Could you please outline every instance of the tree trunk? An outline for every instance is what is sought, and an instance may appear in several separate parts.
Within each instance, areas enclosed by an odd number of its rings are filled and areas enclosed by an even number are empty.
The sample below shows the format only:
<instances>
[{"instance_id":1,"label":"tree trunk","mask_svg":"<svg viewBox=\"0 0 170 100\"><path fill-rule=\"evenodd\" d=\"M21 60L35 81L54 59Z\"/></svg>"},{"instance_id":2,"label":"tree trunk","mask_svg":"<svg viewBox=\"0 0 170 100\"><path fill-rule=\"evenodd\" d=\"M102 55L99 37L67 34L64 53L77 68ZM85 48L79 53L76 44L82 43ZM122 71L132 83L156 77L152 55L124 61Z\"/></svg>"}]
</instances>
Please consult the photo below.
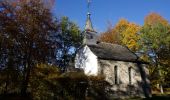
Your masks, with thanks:
<instances>
[{"instance_id":1,"label":"tree trunk","mask_svg":"<svg viewBox=\"0 0 170 100\"><path fill-rule=\"evenodd\" d=\"M160 84L160 91L162 95L164 93L162 84Z\"/></svg>"},{"instance_id":2,"label":"tree trunk","mask_svg":"<svg viewBox=\"0 0 170 100\"><path fill-rule=\"evenodd\" d=\"M161 72L159 68L159 75L161 79L160 78L161 82L159 85L160 91L162 95L164 93L162 83L163 82L162 79L161 75L162 77ZM158 67L160 68L159 64Z\"/></svg>"},{"instance_id":3,"label":"tree trunk","mask_svg":"<svg viewBox=\"0 0 170 100\"><path fill-rule=\"evenodd\" d=\"M31 67L29 62L28 65L25 75L24 76L24 77L21 89L21 94L22 96L26 96L27 94L27 90L30 77Z\"/></svg>"},{"instance_id":4,"label":"tree trunk","mask_svg":"<svg viewBox=\"0 0 170 100\"><path fill-rule=\"evenodd\" d=\"M30 77L31 67L31 51L28 53L27 62L25 66L26 66L25 69L26 67L25 74L24 73L23 77L24 75L21 89L21 94L22 96L26 96L27 94L27 90Z\"/></svg>"},{"instance_id":5,"label":"tree trunk","mask_svg":"<svg viewBox=\"0 0 170 100\"><path fill-rule=\"evenodd\" d=\"M7 79L5 83L5 89L4 94L7 94L8 92L9 79L9 75L7 75Z\"/></svg>"},{"instance_id":6,"label":"tree trunk","mask_svg":"<svg viewBox=\"0 0 170 100\"><path fill-rule=\"evenodd\" d=\"M162 79L162 75L160 69L159 61L158 56L156 56L155 59L157 68L158 68L159 77L161 81L159 85L160 90L161 94L165 93L163 91L162 81L163 83ZM155 54L157 55L159 54Z\"/></svg>"}]
</instances>

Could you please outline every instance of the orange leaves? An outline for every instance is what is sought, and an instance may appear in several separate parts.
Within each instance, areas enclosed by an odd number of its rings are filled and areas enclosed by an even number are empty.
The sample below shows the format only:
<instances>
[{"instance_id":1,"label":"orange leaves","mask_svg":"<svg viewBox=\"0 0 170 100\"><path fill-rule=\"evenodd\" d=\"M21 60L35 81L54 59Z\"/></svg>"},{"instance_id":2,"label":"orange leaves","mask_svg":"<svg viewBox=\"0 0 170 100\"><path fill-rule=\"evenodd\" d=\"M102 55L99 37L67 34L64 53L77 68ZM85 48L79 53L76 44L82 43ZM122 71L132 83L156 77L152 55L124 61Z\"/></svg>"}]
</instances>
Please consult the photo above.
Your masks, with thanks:
<instances>
[{"instance_id":1,"label":"orange leaves","mask_svg":"<svg viewBox=\"0 0 170 100\"><path fill-rule=\"evenodd\" d=\"M145 17L145 19L144 24L147 25L145 24L150 25L152 25L160 23L167 26L168 25L168 21L165 19L160 15L156 13L151 13Z\"/></svg>"},{"instance_id":2,"label":"orange leaves","mask_svg":"<svg viewBox=\"0 0 170 100\"><path fill-rule=\"evenodd\" d=\"M112 30L108 30L108 31L102 34L101 35L100 40L104 42L113 43L120 44L120 38L118 33L113 29Z\"/></svg>"}]
</instances>

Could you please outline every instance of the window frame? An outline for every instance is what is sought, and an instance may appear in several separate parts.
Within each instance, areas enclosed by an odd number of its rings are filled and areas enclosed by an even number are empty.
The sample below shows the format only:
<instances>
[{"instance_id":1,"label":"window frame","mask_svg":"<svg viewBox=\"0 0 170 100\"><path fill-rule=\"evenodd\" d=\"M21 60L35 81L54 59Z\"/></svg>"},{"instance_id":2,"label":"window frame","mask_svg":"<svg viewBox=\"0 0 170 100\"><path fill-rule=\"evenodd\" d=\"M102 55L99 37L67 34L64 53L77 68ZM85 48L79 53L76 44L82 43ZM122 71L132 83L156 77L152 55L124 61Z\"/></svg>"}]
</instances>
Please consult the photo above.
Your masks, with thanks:
<instances>
[{"instance_id":1,"label":"window frame","mask_svg":"<svg viewBox=\"0 0 170 100\"><path fill-rule=\"evenodd\" d=\"M128 69L128 73L129 85L132 85L132 67L129 67Z\"/></svg>"},{"instance_id":2,"label":"window frame","mask_svg":"<svg viewBox=\"0 0 170 100\"><path fill-rule=\"evenodd\" d=\"M116 64L114 67L114 84L117 85L119 84L119 79L118 66Z\"/></svg>"}]
</instances>

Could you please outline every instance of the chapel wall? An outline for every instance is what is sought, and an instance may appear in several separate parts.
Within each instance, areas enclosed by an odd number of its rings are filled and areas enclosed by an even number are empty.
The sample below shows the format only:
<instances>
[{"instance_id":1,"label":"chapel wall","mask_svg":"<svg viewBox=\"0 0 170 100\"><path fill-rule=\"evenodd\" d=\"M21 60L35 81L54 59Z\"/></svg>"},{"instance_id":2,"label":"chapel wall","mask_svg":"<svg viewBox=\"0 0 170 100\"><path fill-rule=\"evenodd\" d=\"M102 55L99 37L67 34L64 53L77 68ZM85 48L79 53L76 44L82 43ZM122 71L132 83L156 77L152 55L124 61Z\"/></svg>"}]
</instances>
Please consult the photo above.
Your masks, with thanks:
<instances>
[{"instance_id":1,"label":"chapel wall","mask_svg":"<svg viewBox=\"0 0 170 100\"><path fill-rule=\"evenodd\" d=\"M100 67L99 72L99 73L104 76L106 81L110 84L110 89L109 87L106 91L110 92L111 95L115 97L118 96L122 95L122 97L137 96L144 97L143 87L142 86L143 82L140 71L140 68L138 68L138 64L137 63L129 62L120 61L106 60L102 60L100 58L98 62ZM118 84L115 84L115 71L114 69L116 65L117 67ZM129 74L128 69L130 68L132 69L131 74L131 85L129 82Z\"/></svg>"},{"instance_id":2,"label":"chapel wall","mask_svg":"<svg viewBox=\"0 0 170 100\"><path fill-rule=\"evenodd\" d=\"M93 54L93 53L89 48L88 46L84 46L84 47L80 49L78 53L76 54L75 61L75 68L77 68L82 69L87 76L91 75L96 76L97 76L98 72L98 67L97 56Z\"/></svg>"}]
</instances>

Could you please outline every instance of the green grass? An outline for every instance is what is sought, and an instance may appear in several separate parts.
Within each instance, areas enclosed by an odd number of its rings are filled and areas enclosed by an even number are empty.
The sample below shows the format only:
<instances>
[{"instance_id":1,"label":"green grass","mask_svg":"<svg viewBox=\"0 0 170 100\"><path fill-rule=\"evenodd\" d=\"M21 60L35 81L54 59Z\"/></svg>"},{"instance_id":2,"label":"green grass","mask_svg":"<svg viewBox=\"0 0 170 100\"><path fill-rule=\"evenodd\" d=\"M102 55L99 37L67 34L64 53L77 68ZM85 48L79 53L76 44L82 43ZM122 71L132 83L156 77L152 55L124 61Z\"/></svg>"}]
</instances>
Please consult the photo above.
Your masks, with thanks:
<instances>
[{"instance_id":1,"label":"green grass","mask_svg":"<svg viewBox=\"0 0 170 100\"><path fill-rule=\"evenodd\" d=\"M170 100L170 92L166 92L165 94L159 94L161 93L153 94L151 98L141 98L135 97L127 99L122 99L125 100ZM23 97L22 97L18 94L10 94L6 95L0 95L0 100L32 100L29 96ZM119 99L114 99L117 100L121 100Z\"/></svg>"},{"instance_id":2,"label":"green grass","mask_svg":"<svg viewBox=\"0 0 170 100\"><path fill-rule=\"evenodd\" d=\"M155 94L156 93L152 94L152 97L150 98L143 98L135 97L127 99L123 99L126 100L170 100L170 92L166 92L163 94L162 94L158 92Z\"/></svg>"}]
</instances>

